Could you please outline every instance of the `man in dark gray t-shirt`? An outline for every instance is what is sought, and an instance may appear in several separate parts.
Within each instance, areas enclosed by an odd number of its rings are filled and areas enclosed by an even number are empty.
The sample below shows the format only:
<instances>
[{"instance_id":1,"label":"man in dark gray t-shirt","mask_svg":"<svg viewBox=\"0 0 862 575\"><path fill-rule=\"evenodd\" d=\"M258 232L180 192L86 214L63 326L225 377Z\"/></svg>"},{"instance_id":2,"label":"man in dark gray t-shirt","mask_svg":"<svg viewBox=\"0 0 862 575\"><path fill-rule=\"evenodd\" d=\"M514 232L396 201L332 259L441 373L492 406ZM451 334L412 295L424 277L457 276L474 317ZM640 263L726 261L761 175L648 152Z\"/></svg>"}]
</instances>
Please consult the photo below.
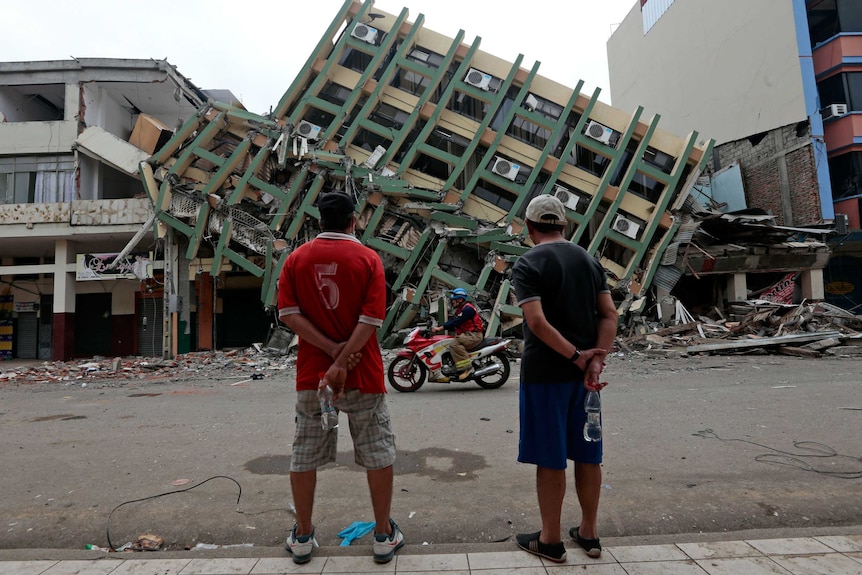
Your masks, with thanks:
<instances>
[{"instance_id":1,"label":"man in dark gray t-shirt","mask_svg":"<svg viewBox=\"0 0 862 575\"><path fill-rule=\"evenodd\" d=\"M601 265L582 248L565 239L563 232L566 222L564 205L552 195L540 195L532 200L526 209L526 223L534 247L518 259L513 268L513 280L518 302L524 316L524 350L521 361L519 462L536 464L536 480L542 527L540 532L517 535L517 544L524 550L556 562L565 562L566 556L560 526L565 489L567 460L575 461L575 485L582 513L581 523L568 533L590 557L598 558L602 552L596 525L601 483L602 443L585 441L582 430L585 422L584 398L588 390L600 391L606 384L599 381L605 358L615 338L618 316Z\"/></svg>"}]
</instances>

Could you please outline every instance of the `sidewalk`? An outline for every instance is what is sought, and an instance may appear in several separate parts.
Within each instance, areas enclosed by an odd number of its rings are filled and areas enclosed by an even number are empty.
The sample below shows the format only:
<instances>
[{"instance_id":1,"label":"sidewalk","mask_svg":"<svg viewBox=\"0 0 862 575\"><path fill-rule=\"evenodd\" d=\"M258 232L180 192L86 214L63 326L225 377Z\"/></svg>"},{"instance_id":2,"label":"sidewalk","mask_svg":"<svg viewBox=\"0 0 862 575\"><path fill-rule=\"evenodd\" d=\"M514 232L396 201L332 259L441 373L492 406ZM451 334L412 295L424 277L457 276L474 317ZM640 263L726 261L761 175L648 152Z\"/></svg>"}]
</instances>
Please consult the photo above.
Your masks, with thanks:
<instances>
[{"instance_id":1,"label":"sidewalk","mask_svg":"<svg viewBox=\"0 0 862 575\"><path fill-rule=\"evenodd\" d=\"M825 536L651 545L606 547L601 558L595 561L567 543L568 557L566 564L556 564L515 549L513 545L495 545L497 551L433 554L411 554L409 545L402 549L391 563L377 566L370 557L370 546L358 544L350 548L351 555L330 555L329 551L344 550L348 548L322 549L306 565L295 565L287 554L273 551L270 556L252 557L221 557L191 558L188 551L179 559L176 552L166 553L107 555L87 552L88 559L24 560L2 560L10 551L0 551L0 575L245 575L332 574L523 575L757 575L862 575L862 535ZM28 550L25 555L39 554L37 550ZM81 552L75 551L68 554L81 557Z\"/></svg>"}]
</instances>

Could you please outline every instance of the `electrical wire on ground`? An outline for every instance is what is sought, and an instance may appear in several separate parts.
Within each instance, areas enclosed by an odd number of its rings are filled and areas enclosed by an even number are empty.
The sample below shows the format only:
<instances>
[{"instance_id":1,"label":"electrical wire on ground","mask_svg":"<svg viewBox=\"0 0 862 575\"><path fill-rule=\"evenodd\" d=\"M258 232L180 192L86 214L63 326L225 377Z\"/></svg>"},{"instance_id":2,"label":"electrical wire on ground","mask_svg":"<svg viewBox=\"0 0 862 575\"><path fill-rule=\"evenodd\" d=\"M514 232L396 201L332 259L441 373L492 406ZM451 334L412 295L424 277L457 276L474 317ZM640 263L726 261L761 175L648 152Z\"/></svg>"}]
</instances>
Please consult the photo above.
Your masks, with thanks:
<instances>
[{"instance_id":1,"label":"electrical wire on ground","mask_svg":"<svg viewBox=\"0 0 862 575\"><path fill-rule=\"evenodd\" d=\"M735 441L754 445L769 450L774 453L761 454L754 457L755 461L770 464L787 466L842 479L862 479L862 471L836 471L817 469L802 458L836 458L849 460L862 466L862 458L837 453L832 447L814 441L793 441L793 447L804 453L793 453L784 451L744 439L719 437L712 429L705 429L693 434L695 436L708 439L716 439L723 442Z\"/></svg>"},{"instance_id":2,"label":"electrical wire on ground","mask_svg":"<svg viewBox=\"0 0 862 575\"><path fill-rule=\"evenodd\" d=\"M128 504L141 502L165 496L186 492L196 488L212 480L220 478L227 479L234 482L237 486L239 491L236 503L238 506L242 493L242 489L240 484L234 479L228 476L218 475L209 478L195 485L183 489L167 492L125 502L118 505L112 510L108 517L106 531L108 545L110 550L114 552L118 551L111 541L110 532L110 523L112 515L120 508Z\"/></svg>"}]
</instances>

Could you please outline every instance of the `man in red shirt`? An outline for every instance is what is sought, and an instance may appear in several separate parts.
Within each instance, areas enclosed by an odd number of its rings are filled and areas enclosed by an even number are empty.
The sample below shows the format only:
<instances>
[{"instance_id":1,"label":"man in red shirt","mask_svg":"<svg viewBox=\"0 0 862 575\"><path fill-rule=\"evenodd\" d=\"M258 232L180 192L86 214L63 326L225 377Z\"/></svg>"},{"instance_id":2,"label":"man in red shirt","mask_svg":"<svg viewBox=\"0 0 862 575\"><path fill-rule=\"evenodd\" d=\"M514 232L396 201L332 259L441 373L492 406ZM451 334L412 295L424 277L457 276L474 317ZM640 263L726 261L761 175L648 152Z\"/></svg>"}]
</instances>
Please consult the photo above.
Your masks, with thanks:
<instances>
[{"instance_id":1,"label":"man in red shirt","mask_svg":"<svg viewBox=\"0 0 862 575\"><path fill-rule=\"evenodd\" d=\"M334 393L336 411L348 414L356 464L366 467L376 525L373 546L374 560L379 563L389 562L404 543L403 535L390 516L395 454L395 439L386 402L383 364L376 334L386 315L386 285L382 263L376 252L362 245L354 235L356 218L353 199L343 192L322 193L318 200L322 233L290 254L285 263L278 282L279 318L299 336L296 378L297 391L296 426L290 469L291 484L297 519L285 545L296 563L308 562L316 545L312 515L318 467L336 461L338 428L323 430L317 388L329 385Z\"/></svg>"}]
</instances>

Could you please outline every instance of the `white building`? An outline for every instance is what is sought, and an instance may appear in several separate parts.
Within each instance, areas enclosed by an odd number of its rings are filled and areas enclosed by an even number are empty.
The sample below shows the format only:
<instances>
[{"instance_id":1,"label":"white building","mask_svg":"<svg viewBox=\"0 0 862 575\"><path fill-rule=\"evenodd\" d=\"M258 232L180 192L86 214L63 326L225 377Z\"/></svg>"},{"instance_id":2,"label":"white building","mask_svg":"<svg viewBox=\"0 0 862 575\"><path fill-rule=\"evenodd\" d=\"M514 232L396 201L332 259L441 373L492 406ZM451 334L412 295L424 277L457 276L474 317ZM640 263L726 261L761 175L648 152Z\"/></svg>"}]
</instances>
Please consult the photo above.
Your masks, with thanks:
<instances>
[{"instance_id":1,"label":"white building","mask_svg":"<svg viewBox=\"0 0 862 575\"><path fill-rule=\"evenodd\" d=\"M66 61L0 63L0 312L0 357L10 355L13 349L17 357L65 360L75 356L157 354L161 349L160 330L161 298L157 281L142 279L154 276L147 252L155 247L151 231L141 238L135 249L143 252L136 267L124 264L113 270L104 269L109 261L94 254L118 254L153 215L150 200L144 197L137 166L208 98L166 60L74 59Z\"/></svg>"}]
</instances>

